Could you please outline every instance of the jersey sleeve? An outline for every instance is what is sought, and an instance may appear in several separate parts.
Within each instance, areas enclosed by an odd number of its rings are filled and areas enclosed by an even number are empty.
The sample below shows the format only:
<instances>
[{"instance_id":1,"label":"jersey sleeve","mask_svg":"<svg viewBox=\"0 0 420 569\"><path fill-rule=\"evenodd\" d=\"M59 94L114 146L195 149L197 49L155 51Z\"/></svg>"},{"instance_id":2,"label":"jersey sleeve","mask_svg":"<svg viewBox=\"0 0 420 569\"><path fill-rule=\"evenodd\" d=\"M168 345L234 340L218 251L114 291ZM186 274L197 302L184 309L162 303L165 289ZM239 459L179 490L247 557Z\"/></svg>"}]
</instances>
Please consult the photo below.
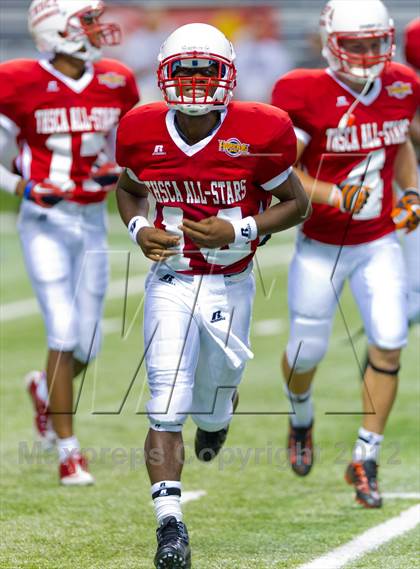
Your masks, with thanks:
<instances>
[{"instance_id":1,"label":"jersey sleeve","mask_svg":"<svg viewBox=\"0 0 420 569\"><path fill-rule=\"evenodd\" d=\"M128 73L124 101L123 116L140 101L140 95L139 91L134 74L130 71Z\"/></svg>"},{"instance_id":2,"label":"jersey sleeve","mask_svg":"<svg viewBox=\"0 0 420 569\"><path fill-rule=\"evenodd\" d=\"M259 178L257 182L265 191L271 191L283 183L289 176L292 171L292 167L296 160L297 154L297 144L296 137L291 120L285 114L279 121L279 129L266 146L262 150L257 170Z\"/></svg>"},{"instance_id":3,"label":"jersey sleeve","mask_svg":"<svg viewBox=\"0 0 420 569\"><path fill-rule=\"evenodd\" d=\"M9 133L15 136L19 133L21 120L18 101L20 93L12 70L9 65L6 64L0 65L0 83L1 87L0 92L0 126Z\"/></svg>"},{"instance_id":4,"label":"jersey sleeve","mask_svg":"<svg viewBox=\"0 0 420 569\"><path fill-rule=\"evenodd\" d=\"M418 75L417 74L414 80L414 87L415 99L417 108L420 108L420 76Z\"/></svg>"},{"instance_id":5,"label":"jersey sleeve","mask_svg":"<svg viewBox=\"0 0 420 569\"><path fill-rule=\"evenodd\" d=\"M126 168L134 172L139 165L135 159L136 149L137 147L134 138L136 132L138 136L139 129L138 131L132 112L122 118L117 129L116 144L116 160L119 166Z\"/></svg>"},{"instance_id":6,"label":"jersey sleeve","mask_svg":"<svg viewBox=\"0 0 420 569\"><path fill-rule=\"evenodd\" d=\"M295 130L296 137L306 145L308 144L312 137L312 127L307 117L308 111L308 106L305 95L305 85L302 79L298 77L292 72L279 79L273 88L271 104L287 112L292 120Z\"/></svg>"}]
</instances>

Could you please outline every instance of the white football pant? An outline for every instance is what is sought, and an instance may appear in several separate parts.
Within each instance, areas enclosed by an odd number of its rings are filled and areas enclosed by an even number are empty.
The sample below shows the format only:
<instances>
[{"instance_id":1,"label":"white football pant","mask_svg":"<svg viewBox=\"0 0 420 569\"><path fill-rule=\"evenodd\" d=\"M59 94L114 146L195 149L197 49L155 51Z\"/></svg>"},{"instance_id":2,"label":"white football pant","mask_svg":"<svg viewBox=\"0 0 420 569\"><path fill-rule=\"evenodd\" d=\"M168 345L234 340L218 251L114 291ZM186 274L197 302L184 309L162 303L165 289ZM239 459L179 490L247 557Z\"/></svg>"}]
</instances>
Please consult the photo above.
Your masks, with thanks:
<instances>
[{"instance_id":1,"label":"white football pant","mask_svg":"<svg viewBox=\"0 0 420 569\"><path fill-rule=\"evenodd\" d=\"M406 345L408 324L407 311L407 279L403 255L395 233L387 235L377 240L361 244L340 247L323 243L307 238L300 232L297 239L297 246L289 273L288 293L291 330L286 352L289 365L300 373L313 369L322 359L326 353L338 299L347 277L360 312L369 344L387 350L398 349Z\"/></svg>"},{"instance_id":2,"label":"white football pant","mask_svg":"<svg viewBox=\"0 0 420 569\"><path fill-rule=\"evenodd\" d=\"M53 350L74 352L75 358L85 363L97 354L101 341L100 323L108 278L108 259L106 233L106 212L104 203L85 205L62 201L52 208L44 208L23 199L19 216L18 227L22 245L26 267L41 309L46 328L48 347Z\"/></svg>"},{"instance_id":3,"label":"white football pant","mask_svg":"<svg viewBox=\"0 0 420 569\"><path fill-rule=\"evenodd\" d=\"M254 356L249 348L250 324L255 285L251 267L241 274L228 277L221 275L189 276L176 273L163 264L154 267L147 277L144 316L144 334L147 372L151 398L146 406L152 429L175 432L180 431L189 413L200 428L207 431L216 431L228 426L232 415L232 396L242 377L246 361Z\"/></svg>"},{"instance_id":4,"label":"white football pant","mask_svg":"<svg viewBox=\"0 0 420 569\"><path fill-rule=\"evenodd\" d=\"M407 234L402 234L402 244L406 266L408 282L408 315L410 323L420 323L420 227L417 227L417 229Z\"/></svg>"}]
</instances>

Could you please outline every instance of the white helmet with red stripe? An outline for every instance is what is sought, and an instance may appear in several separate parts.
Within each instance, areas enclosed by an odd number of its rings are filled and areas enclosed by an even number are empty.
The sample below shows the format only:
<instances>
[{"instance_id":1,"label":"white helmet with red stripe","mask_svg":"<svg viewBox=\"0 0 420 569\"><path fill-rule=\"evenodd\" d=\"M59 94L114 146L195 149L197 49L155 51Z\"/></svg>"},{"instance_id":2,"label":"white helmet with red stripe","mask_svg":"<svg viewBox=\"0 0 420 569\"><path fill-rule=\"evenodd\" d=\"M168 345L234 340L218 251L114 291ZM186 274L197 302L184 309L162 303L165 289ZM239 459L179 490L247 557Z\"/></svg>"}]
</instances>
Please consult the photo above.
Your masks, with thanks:
<instances>
[{"instance_id":1,"label":"white helmet with red stripe","mask_svg":"<svg viewBox=\"0 0 420 569\"><path fill-rule=\"evenodd\" d=\"M394 31L393 22L381 0L330 0L322 10L320 22L320 30L323 47L323 54L332 70L340 72L353 81L363 83L380 75L388 61L390 61L395 52ZM344 48L342 43L348 40L377 40L376 52L350 51Z\"/></svg>"},{"instance_id":2,"label":"white helmet with red stripe","mask_svg":"<svg viewBox=\"0 0 420 569\"><path fill-rule=\"evenodd\" d=\"M162 45L158 58L159 63L158 72L158 84L168 105L190 115L196 116L205 114L213 110L220 110L226 107L230 102L236 82L235 53L231 43L220 30L210 25L201 23L193 23L182 26L173 32ZM211 74L206 71L212 69Z\"/></svg>"},{"instance_id":3,"label":"white helmet with red stripe","mask_svg":"<svg viewBox=\"0 0 420 569\"><path fill-rule=\"evenodd\" d=\"M101 45L115 45L119 43L121 38L121 31L118 25L113 23L100 23L99 19L104 11L104 3L100 0L33 0L29 8L28 25L29 31L33 37L38 50L45 53L61 53L70 55L84 61L94 61L101 57Z\"/></svg>"}]
</instances>

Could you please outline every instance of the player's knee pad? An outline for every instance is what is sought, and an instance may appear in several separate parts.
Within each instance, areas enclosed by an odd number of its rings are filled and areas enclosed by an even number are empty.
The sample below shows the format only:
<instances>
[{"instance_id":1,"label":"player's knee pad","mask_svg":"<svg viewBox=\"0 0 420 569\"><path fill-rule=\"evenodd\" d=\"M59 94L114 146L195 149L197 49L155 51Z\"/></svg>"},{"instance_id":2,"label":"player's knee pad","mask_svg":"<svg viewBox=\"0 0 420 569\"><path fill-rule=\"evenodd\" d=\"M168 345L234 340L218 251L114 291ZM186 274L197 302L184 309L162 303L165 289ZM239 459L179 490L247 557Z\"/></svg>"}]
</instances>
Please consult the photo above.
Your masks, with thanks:
<instances>
[{"instance_id":1,"label":"player's knee pad","mask_svg":"<svg viewBox=\"0 0 420 569\"><path fill-rule=\"evenodd\" d=\"M401 317L401 318L393 320L389 325L377 327L367 332L369 343L383 350L393 350L402 348L407 344L408 334L408 320L405 312Z\"/></svg>"},{"instance_id":2,"label":"player's knee pad","mask_svg":"<svg viewBox=\"0 0 420 569\"><path fill-rule=\"evenodd\" d=\"M226 427L230 423L233 413L233 403L232 399L239 381L241 374L237 374L237 378L232 377L229 385L216 387L215 391L206 389L204 393L199 393L195 395L191 411L191 417L197 426L201 429L210 432L214 432Z\"/></svg>"},{"instance_id":3,"label":"player's knee pad","mask_svg":"<svg viewBox=\"0 0 420 569\"><path fill-rule=\"evenodd\" d=\"M196 425L201 429L208 432L213 432L218 431L226 427L231 422L233 410L232 401L232 390L230 389L219 389L216 397L212 397L206 404L198 404L195 399L191 412L191 417Z\"/></svg>"},{"instance_id":4,"label":"player's knee pad","mask_svg":"<svg viewBox=\"0 0 420 569\"><path fill-rule=\"evenodd\" d=\"M48 310L44 313L45 323L47 331L47 340L49 349L60 351L73 351L77 344L77 332L76 321L70 307L66 305L64 306L57 305L53 310Z\"/></svg>"},{"instance_id":5,"label":"player's knee pad","mask_svg":"<svg viewBox=\"0 0 420 569\"><path fill-rule=\"evenodd\" d=\"M147 404L147 411L150 423L152 429L160 431L178 432L182 430L184 424L190 411L192 400L192 391L189 387L176 389L176 384L172 390L171 386L157 394L152 394L152 397Z\"/></svg>"},{"instance_id":6,"label":"player's knee pad","mask_svg":"<svg viewBox=\"0 0 420 569\"><path fill-rule=\"evenodd\" d=\"M215 432L227 427L231 421L232 415L228 413L222 415L214 416L199 414L192 414L191 417L196 425L201 429L208 432Z\"/></svg>"},{"instance_id":7,"label":"player's knee pad","mask_svg":"<svg viewBox=\"0 0 420 569\"><path fill-rule=\"evenodd\" d=\"M96 357L101 347L102 341L102 333L99 325L91 329L83 331L80 335L78 344L74 351L74 357L78 360L83 363L87 363Z\"/></svg>"},{"instance_id":8,"label":"player's knee pad","mask_svg":"<svg viewBox=\"0 0 420 569\"><path fill-rule=\"evenodd\" d=\"M290 336L286 351L289 366L299 373L304 373L316 367L325 355L327 350L331 324L330 320L313 319L297 316L292 319Z\"/></svg>"}]
</instances>

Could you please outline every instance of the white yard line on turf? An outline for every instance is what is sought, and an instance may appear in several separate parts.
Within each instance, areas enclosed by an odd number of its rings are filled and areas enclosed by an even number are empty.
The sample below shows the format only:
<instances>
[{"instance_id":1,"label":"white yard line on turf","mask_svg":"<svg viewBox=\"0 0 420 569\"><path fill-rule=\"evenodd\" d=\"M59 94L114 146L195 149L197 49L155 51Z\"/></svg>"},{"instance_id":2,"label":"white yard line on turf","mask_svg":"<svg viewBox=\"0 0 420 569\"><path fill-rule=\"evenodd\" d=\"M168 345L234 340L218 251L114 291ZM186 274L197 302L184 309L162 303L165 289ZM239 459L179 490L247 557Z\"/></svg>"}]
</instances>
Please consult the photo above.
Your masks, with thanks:
<instances>
[{"instance_id":1,"label":"white yard line on turf","mask_svg":"<svg viewBox=\"0 0 420 569\"><path fill-rule=\"evenodd\" d=\"M415 528L420 522L420 504L418 504L404 511L398 516L391 519L368 530L348 543L333 550L327 554L297 568L299 569L339 569L343 567L348 563L366 554L367 553Z\"/></svg>"},{"instance_id":2,"label":"white yard line on turf","mask_svg":"<svg viewBox=\"0 0 420 569\"><path fill-rule=\"evenodd\" d=\"M388 499L420 499L420 493L418 492L384 492L386 493L382 493L383 498Z\"/></svg>"},{"instance_id":3,"label":"white yard line on turf","mask_svg":"<svg viewBox=\"0 0 420 569\"><path fill-rule=\"evenodd\" d=\"M254 321L253 334L257 336L269 336L277 334L283 332L287 327L287 322L283 319L268 319L264 320Z\"/></svg>"},{"instance_id":4,"label":"white yard line on turf","mask_svg":"<svg viewBox=\"0 0 420 569\"><path fill-rule=\"evenodd\" d=\"M12 302L0 305L0 322L4 322L19 319L19 318L32 316L39 313L39 307L37 301L33 298ZM126 278L113 281L110 282L106 298L112 300L124 297ZM144 288L145 275L140 275L129 279L128 289L127 293L130 295L142 292Z\"/></svg>"},{"instance_id":5,"label":"white yard line on turf","mask_svg":"<svg viewBox=\"0 0 420 569\"><path fill-rule=\"evenodd\" d=\"M207 494L207 492L203 490L198 490L196 491L183 491L181 497L181 504L184 504L189 502L198 500L203 497Z\"/></svg>"}]
</instances>

